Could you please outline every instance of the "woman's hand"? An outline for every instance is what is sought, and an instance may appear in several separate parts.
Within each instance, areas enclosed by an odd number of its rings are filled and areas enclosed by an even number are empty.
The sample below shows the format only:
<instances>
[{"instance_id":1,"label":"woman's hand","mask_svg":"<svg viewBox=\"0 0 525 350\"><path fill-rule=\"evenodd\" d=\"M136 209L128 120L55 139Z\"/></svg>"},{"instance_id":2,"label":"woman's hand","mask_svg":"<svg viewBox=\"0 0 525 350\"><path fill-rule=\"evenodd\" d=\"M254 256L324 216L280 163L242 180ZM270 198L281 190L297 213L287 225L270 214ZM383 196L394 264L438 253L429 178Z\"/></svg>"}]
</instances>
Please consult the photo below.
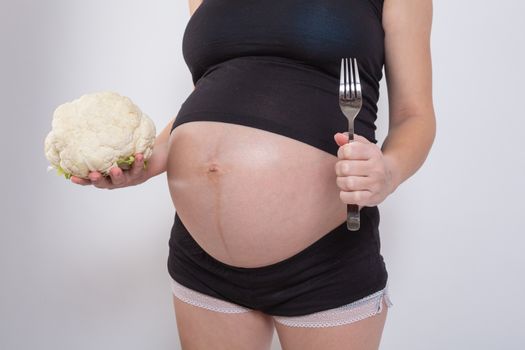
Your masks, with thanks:
<instances>
[{"instance_id":1,"label":"woman's hand","mask_svg":"<svg viewBox=\"0 0 525 350\"><path fill-rule=\"evenodd\" d=\"M76 184L83 185L93 185L96 187L104 189L112 189L137 185L142 183L153 177L165 172L167 167L168 153L168 147L171 128L176 118L173 118L156 138L151 155L147 161L147 169L144 169L144 161L143 154L139 153L135 154L135 160L131 168L127 170L123 170L118 167L114 167L110 169L109 176L105 177L99 172L89 172L89 179L83 179L73 176L71 177L71 181Z\"/></svg>"},{"instance_id":2,"label":"woman's hand","mask_svg":"<svg viewBox=\"0 0 525 350\"><path fill-rule=\"evenodd\" d=\"M354 133L354 141L348 144L348 132L344 133L338 133L334 135L335 142L340 146L337 153L339 160L335 165L335 170L337 177L336 181L337 185L341 190L340 195L341 200L347 204L357 204L360 210L363 206L375 206L382 202L392 191L392 176L381 150L377 145L369 141L364 137Z\"/></svg>"},{"instance_id":3,"label":"woman's hand","mask_svg":"<svg viewBox=\"0 0 525 350\"><path fill-rule=\"evenodd\" d=\"M137 185L144 182L148 179L144 165L143 154L137 153L135 156L135 160L130 169L124 170L118 167L114 167L110 169L109 176L104 177L100 172L89 172L89 179L84 179L74 176L71 177L71 181L76 184L83 185L93 185L98 188L105 189L113 189Z\"/></svg>"}]
</instances>

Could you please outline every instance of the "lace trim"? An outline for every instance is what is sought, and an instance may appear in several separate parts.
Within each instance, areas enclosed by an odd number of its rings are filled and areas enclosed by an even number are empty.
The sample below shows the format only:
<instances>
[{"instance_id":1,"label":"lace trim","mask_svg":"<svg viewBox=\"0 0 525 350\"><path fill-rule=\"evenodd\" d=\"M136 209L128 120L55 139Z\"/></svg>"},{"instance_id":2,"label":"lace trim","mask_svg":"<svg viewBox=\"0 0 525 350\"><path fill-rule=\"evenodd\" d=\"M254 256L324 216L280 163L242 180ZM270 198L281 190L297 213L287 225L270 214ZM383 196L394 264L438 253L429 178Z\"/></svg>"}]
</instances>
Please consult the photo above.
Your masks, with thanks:
<instances>
[{"instance_id":1,"label":"lace trim","mask_svg":"<svg viewBox=\"0 0 525 350\"><path fill-rule=\"evenodd\" d=\"M273 316L275 321L290 327L306 327L310 328L331 327L347 324L361 320L379 313L383 310L383 298L388 308L394 306L390 298L387 284L385 288L363 298L346 305L340 307L302 316L286 317L288 316ZM252 311L251 309L200 293L184 286L172 279L171 280L172 292L179 299L189 304L216 312L227 313L242 313Z\"/></svg>"},{"instance_id":2,"label":"lace trim","mask_svg":"<svg viewBox=\"0 0 525 350\"><path fill-rule=\"evenodd\" d=\"M352 323L374 315L381 312L383 307L383 299L385 300L385 304L389 307L393 306L388 293L388 285L385 288L366 297L346 305L336 308L306 315L293 317L274 316L275 321L290 327L307 327L311 328L328 327L332 327Z\"/></svg>"},{"instance_id":3,"label":"lace trim","mask_svg":"<svg viewBox=\"0 0 525 350\"><path fill-rule=\"evenodd\" d=\"M215 298L193 290L184 286L172 279L171 280L172 292L176 297L185 302L192 305L214 311L224 313L242 313L251 311L251 309L232 303Z\"/></svg>"}]
</instances>

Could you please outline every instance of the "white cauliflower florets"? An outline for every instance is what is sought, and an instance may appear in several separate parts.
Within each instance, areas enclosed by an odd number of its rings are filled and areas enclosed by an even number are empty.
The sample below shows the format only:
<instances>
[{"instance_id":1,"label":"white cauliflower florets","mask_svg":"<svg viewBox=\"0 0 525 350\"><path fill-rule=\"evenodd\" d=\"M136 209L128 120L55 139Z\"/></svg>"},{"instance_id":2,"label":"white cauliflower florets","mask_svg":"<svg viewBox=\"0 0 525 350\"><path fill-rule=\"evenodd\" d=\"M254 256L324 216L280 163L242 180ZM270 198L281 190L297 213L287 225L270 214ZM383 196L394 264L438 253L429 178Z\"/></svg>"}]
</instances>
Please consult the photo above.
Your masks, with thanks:
<instances>
[{"instance_id":1,"label":"white cauliflower florets","mask_svg":"<svg viewBox=\"0 0 525 350\"><path fill-rule=\"evenodd\" d=\"M52 129L45 139L45 155L55 169L69 179L73 175L87 180L90 171L97 171L107 176L111 167L119 166L125 170L132 164L136 153L143 153L145 162L151 156L156 135L155 125L151 119L145 114L128 98L113 92L99 92L85 95L71 102L60 105L53 114Z\"/></svg>"}]
</instances>

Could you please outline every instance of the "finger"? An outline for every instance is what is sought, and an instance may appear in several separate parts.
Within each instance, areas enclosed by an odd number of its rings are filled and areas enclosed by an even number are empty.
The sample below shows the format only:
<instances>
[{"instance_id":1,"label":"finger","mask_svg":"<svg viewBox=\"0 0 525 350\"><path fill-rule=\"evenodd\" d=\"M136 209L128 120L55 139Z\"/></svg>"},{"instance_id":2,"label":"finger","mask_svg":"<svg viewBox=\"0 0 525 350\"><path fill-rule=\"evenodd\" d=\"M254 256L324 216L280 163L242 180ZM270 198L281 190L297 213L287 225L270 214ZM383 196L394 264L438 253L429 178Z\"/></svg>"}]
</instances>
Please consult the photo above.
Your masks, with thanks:
<instances>
[{"instance_id":1,"label":"finger","mask_svg":"<svg viewBox=\"0 0 525 350\"><path fill-rule=\"evenodd\" d=\"M334 139L338 146L341 146L348 143L349 137L349 133L347 132L343 132L345 133L338 133L334 134ZM368 144L373 142L370 141L365 137L358 134L354 133L352 142L356 142Z\"/></svg>"},{"instance_id":2,"label":"finger","mask_svg":"<svg viewBox=\"0 0 525 350\"><path fill-rule=\"evenodd\" d=\"M111 179L111 183L115 186L119 186L123 184L125 181L125 177L122 170L118 167L114 167L110 169L109 174Z\"/></svg>"},{"instance_id":3,"label":"finger","mask_svg":"<svg viewBox=\"0 0 525 350\"><path fill-rule=\"evenodd\" d=\"M345 144L338 149L337 156L340 159L367 160L373 157L376 152L375 148L377 147L374 144L358 142L355 141Z\"/></svg>"},{"instance_id":4,"label":"finger","mask_svg":"<svg viewBox=\"0 0 525 350\"><path fill-rule=\"evenodd\" d=\"M361 206L365 206L369 201L371 196L371 192L367 191L340 191L340 198L344 203L351 204L356 204Z\"/></svg>"},{"instance_id":5,"label":"finger","mask_svg":"<svg viewBox=\"0 0 525 350\"><path fill-rule=\"evenodd\" d=\"M334 135L334 139L338 146L341 146L347 143L348 143L348 135L346 135L341 133L337 133Z\"/></svg>"},{"instance_id":6,"label":"finger","mask_svg":"<svg viewBox=\"0 0 525 350\"><path fill-rule=\"evenodd\" d=\"M74 176L71 176L70 180L74 183L76 184L85 186L86 185L90 185L91 183L91 181L89 179L85 179Z\"/></svg>"},{"instance_id":7,"label":"finger","mask_svg":"<svg viewBox=\"0 0 525 350\"><path fill-rule=\"evenodd\" d=\"M133 164L131 170L130 168L129 173L131 176L135 176L141 173L143 170L144 161L143 156L143 155L139 153L135 155L135 160Z\"/></svg>"},{"instance_id":8,"label":"finger","mask_svg":"<svg viewBox=\"0 0 525 350\"><path fill-rule=\"evenodd\" d=\"M355 176L348 176L344 177L337 177L336 182L337 186L343 191L371 191L372 187L372 181L369 177Z\"/></svg>"},{"instance_id":9,"label":"finger","mask_svg":"<svg viewBox=\"0 0 525 350\"><path fill-rule=\"evenodd\" d=\"M354 141L356 141L361 143L368 144L373 143L365 137L359 134L354 133Z\"/></svg>"},{"instance_id":10,"label":"finger","mask_svg":"<svg viewBox=\"0 0 525 350\"><path fill-rule=\"evenodd\" d=\"M365 137L359 134L355 133L354 132L353 137L354 141L357 141L363 143L373 143ZM340 135L341 139L348 143L349 133L350 132L345 132L341 133L336 133L336 135Z\"/></svg>"},{"instance_id":11,"label":"finger","mask_svg":"<svg viewBox=\"0 0 525 350\"><path fill-rule=\"evenodd\" d=\"M93 185L98 188L107 188L111 186L111 184L110 180L106 177L102 176L102 174L98 172L92 172L88 175Z\"/></svg>"},{"instance_id":12,"label":"finger","mask_svg":"<svg viewBox=\"0 0 525 350\"><path fill-rule=\"evenodd\" d=\"M93 171L88 174L89 180L93 182L99 180L102 176L103 175L99 172L97 171Z\"/></svg>"},{"instance_id":13,"label":"finger","mask_svg":"<svg viewBox=\"0 0 525 350\"><path fill-rule=\"evenodd\" d=\"M341 160L335 163L335 172L337 176L369 176L371 164L367 161L359 160Z\"/></svg>"}]
</instances>

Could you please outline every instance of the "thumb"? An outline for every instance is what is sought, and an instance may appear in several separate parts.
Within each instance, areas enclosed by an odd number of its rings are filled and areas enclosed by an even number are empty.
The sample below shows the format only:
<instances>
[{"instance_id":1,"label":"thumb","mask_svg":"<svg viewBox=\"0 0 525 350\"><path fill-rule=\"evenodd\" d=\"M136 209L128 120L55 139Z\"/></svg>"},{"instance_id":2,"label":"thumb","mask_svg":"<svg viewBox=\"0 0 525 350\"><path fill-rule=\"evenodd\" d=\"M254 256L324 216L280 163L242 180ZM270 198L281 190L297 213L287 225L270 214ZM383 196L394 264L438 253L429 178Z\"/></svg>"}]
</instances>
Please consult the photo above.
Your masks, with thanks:
<instances>
[{"instance_id":1,"label":"thumb","mask_svg":"<svg viewBox=\"0 0 525 350\"><path fill-rule=\"evenodd\" d=\"M347 143L348 143L348 132L340 133L339 132L334 135L334 139L338 146L342 146Z\"/></svg>"}]
</instances>

